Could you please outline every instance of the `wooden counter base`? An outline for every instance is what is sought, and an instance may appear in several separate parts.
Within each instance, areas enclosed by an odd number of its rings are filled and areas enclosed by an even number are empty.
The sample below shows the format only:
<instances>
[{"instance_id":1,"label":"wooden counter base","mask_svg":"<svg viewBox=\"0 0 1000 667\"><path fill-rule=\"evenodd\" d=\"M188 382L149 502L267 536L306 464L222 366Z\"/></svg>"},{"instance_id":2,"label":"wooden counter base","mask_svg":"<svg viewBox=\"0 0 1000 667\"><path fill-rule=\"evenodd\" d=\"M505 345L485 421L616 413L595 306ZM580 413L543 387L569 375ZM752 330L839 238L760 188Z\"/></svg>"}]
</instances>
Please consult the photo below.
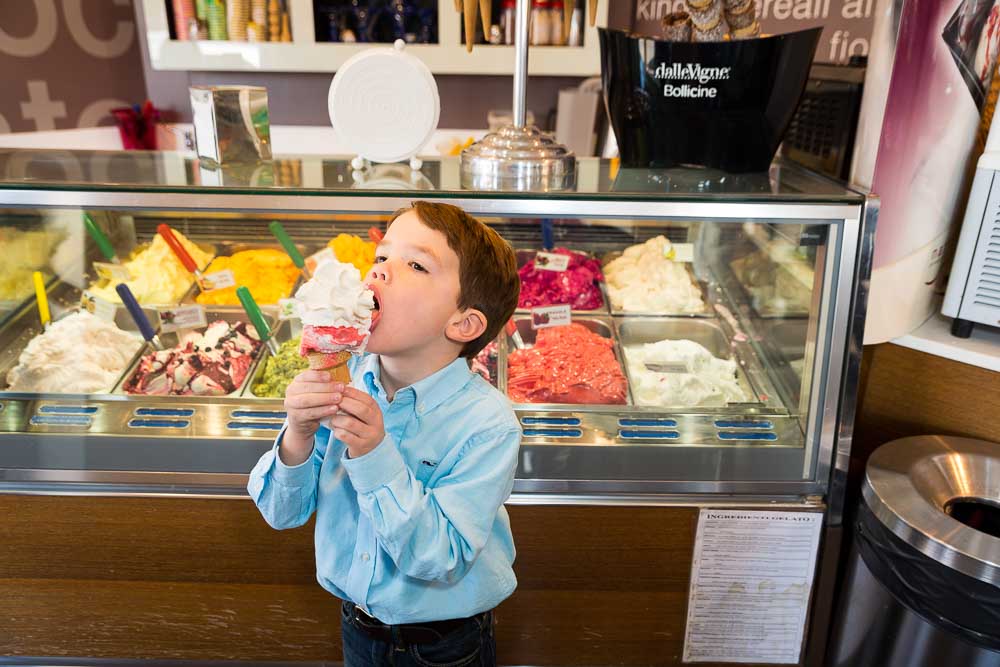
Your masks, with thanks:
<instances>
[{"instance_id":1,"label":"wooden counter base","mask_svg":"<svg viewBox=\"0 0 1000 667\"><path fill-rule=\"evenodd\" d=\"M340 661L339 603L316 583L311 525L282 533L268 528L249 499L215 500L203 499L0 495L0 512L6 528L0 549L0 655L209 660ZM518 590L497 612L498 653L501 664L594 665L680 665L688 584L697 517L695 508L539 506L509 506L517 550Z\"/></svg>"}]
</instances>

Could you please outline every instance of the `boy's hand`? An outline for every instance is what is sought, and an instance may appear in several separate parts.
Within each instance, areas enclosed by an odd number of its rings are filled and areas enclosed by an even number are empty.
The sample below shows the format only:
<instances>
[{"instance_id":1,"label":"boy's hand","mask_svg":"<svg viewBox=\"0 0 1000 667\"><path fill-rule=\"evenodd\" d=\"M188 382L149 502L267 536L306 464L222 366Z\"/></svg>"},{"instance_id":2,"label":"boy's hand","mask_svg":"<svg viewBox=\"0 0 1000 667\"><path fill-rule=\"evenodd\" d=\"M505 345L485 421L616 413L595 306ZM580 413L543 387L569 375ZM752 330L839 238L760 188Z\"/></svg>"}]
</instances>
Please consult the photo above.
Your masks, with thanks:
<instances>
[{"instance_id":1,"label":"boy's hand","mask_svg":"<svg viewBox=\"0 0 1000 667\"><path fill-rule=\"evenodd\" d=\"M348 386L343 389L342 396L336 400L340 409L338 414L330 419L334 435L346 445L349 458L357 458L373 450L381 443L385 436L382 413L380 407L370 395L353 387Z\"/></svg>"},{"instance_id":2,"label":"boy's hand","mask_svg":"<svg viewBox=\"0 0 1000 667\"><path fill-rule=\"evenodd\" d=\"M288 424L279 451L280 458L285 465L292 466L300 464L310 457L313 447L313 438L320 425L320 420L330 417L338 412L337 404L340 400L344 389L343 383L331 382L330 372L315 370L306 370L294 378L287 388L284 402Z\"/></svg>"}]
</instances>

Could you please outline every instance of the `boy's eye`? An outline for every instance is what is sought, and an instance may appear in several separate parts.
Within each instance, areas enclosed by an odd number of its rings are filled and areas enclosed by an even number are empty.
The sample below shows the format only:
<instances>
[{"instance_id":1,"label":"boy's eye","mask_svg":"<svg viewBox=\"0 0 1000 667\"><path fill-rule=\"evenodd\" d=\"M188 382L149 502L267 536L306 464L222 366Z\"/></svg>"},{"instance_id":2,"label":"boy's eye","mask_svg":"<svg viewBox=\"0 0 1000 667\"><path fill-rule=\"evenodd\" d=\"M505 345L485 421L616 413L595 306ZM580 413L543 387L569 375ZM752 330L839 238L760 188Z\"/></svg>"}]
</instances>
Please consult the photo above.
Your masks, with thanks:
<instances>
[{"instance_id":1,"label":"boy's eye","mask_svg":"<svg viewBox=\"0 0 1000 667\"><path fill-rule=\"evenodd\" d=\"M414 262L410 262L410 266L415 270L421 272L427 272L426 270L420 263L413 261Z\"/></svg>"},{"instance_id":2,"label":"boy's eye","mask_svg":"<svg viewBox=\"0 0 1000 667\"><path fill-rule=\"evenodd\" d=\"M377 255L374 260L374 263L380 263L385 262L386 258L385 256Z\"/></svg>"}]
</instances>

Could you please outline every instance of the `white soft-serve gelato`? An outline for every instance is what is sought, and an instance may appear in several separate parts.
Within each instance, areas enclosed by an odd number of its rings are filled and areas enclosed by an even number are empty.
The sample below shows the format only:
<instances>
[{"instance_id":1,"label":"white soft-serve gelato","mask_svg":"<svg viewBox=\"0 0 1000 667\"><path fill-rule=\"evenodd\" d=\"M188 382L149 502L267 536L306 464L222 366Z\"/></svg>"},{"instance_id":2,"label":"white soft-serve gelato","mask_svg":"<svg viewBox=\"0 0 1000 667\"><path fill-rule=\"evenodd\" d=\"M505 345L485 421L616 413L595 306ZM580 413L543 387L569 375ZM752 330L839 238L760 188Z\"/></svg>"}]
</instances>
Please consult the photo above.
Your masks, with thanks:
<instances>
[{"instance_id":1,"label":"white soft-serve gelato","mask_svg":"<svg viewBox=\"0 0 1000 667\"><path fill-rule=\"evenodd\" d=\"M702 312L705 308L700 289L693 281L685 265L670 259L672 243L663 235L652 238L644 243L627 248L621 255L603 267L608 293L613 307L622 311L672 314Z\"/></svg>"},{"instance_id":2,"label":"white soft-serve gelato","mask_svg":"<svg viewBox=\"0 0 1000 667\"><path fill-rule=\"evenodd\" d=\"M52 323L47 330L30 341L19 357L18 364L8 373L9 391L48 393L101 393L109 391L143 342L137 337L123 331L113 324L84 311L78 311Z\"/></svg>"},{"instance_id":3,"label":"white soft-serve gelato","mask_svg":"<svg viewBox=\"0 0 1000 667\"><path fill-rule=\"evenodd\" d=\"M305 328L305 335L310 337L310 327L326 327L351 328L357 332L355 340L350 337L338 336L326 342L348 345L356 352L362 351L370 334L374 304L374 293L361 282L359 271L353 265L335 260L327 260L318 265L311 279L301 286L295 294L295 310Z\"/></svg>"},{"instance_id":4,"label":"white soft-serve gelato","mask_svg":"<svg viewBox=\"0 0 1000 667\"><path fill-rule=\"evenodd\" d=\"M716 358L703 346L691 340L664 340L659 342L625 347L625 356L632 382L632 394L636 405L682 407L720 407L732 402L744 402L746 397L737 380L737 366L734 360ZM650 370L646 364L685 367L687 372L661 372Z\"/></svg>"}]
</instances>

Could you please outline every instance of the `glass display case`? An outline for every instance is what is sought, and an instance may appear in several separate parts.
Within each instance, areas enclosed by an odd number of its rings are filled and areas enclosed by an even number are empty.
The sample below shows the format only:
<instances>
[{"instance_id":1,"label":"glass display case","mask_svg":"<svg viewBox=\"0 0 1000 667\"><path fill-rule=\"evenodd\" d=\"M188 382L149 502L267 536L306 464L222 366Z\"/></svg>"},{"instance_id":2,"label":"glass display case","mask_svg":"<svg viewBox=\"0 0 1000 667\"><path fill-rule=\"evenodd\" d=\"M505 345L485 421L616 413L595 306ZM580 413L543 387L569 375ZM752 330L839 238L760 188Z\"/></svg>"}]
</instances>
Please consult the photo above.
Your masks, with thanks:
<instances>
[{"instance_id":1,"label":"glass display case","mask_svg":"<svg viewBox=\"0 0 1000 667\"><path fill-rule=\"evenodd\" d=\"M301 326L278 305L302 279L268 229L279 220L304 256L332 250L363 267L370 228L383 229L389 214L419 198L457 204L496 229L517 251L522 281L521 303L512 324L472 365L511 398L524 430L515 493L536 497L617 498L666 494L737 494L745 498L826 498L849 449L876 201L792 165L776 162L766 174L732 176L704 170L628 170L611 161L581 160L576 190L556 193L473 192L460 189L457 159L430 161L417 173L402 165L381 165L356 173L344 159L293 159L213 171L176 153L0 152L0 485L7 490L241 494L249 471L283 423L281 389L269 385L295 354L271 362L272 352L258 341L230 286L205 292L163 244L157 229L169 224L207 274L228 270L257 297L279 344L295 338ZM124 279L136 294L163 350L144 340L113 286ZM32 286L35 271L44 285L53 320L44 330ZM109 240L112 261L87 228L87 219Z\"/></svg>"}]
</instances>

